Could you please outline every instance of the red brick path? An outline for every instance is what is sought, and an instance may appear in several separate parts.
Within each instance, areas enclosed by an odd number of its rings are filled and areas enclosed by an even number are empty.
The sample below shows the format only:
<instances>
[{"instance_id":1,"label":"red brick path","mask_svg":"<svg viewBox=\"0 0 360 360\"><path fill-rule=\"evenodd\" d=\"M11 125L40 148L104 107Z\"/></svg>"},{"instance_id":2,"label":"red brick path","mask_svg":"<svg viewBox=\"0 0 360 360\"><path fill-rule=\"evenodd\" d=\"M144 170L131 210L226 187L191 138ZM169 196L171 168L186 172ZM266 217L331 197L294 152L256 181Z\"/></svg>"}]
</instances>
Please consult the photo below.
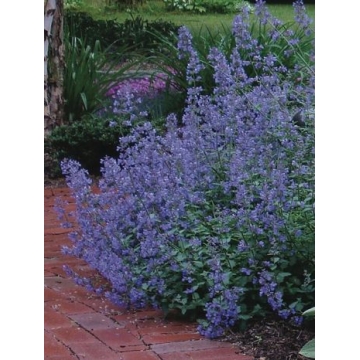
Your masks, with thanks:
<instances>
[{"instance_id":1,"label":"red brick path","mask_svg":"<svg viewBox=\"0 0 360 360\"><path fill-rule=\"evenodd\" d=\"M61 228L56 213L53 208L55 197L60 196L67 199L71 204L71 199L67 188L45 189L45 218L44 273L45 281L44 298L45 360L73 360L77 359L98 360L209 360L252 360L251 357L239 354L237 349L229 343L208 340L198 334L194 323L164 320L161 312L152 309L130 312L113 305L107 300L90 292L74 283L63 271L62 266L66 264L83 273L92 273L83 261L61 254L61 245L70 244L67 235L69 230Z\"/></svg>"}]
</instances>

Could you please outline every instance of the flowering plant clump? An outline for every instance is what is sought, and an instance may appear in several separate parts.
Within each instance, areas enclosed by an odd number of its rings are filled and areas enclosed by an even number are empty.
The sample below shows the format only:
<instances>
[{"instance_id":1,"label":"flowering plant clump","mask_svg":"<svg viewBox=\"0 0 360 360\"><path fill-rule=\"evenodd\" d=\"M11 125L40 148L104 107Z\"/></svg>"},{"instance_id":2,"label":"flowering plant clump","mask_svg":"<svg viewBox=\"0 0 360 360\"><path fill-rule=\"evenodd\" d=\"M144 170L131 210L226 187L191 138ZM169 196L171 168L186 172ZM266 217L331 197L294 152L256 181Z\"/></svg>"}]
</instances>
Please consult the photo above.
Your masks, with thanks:
<instances>
[{"instance_id":1,"label":"flowering plant clump","mask_svg":"<svg viewBox=\"0 0 360 360\"><path fill-rule=\"evenodd\" d=\"M216 48L211 49L208 58L214 69L215 86L211 94L203 94L200 75L202 66L188 30L183 26L179 31L179 58L188 58L187 75L187 103L180 126L175 114L168 116L165 133L159 134L148 121L133 127L129 135L120 139L118 159L107 158L102 161L102 177L99 183L99 192L93 193L87 172L75 161L69 160L62 162L62 169L75 196L77 207L75 214L80 230L70 234L74 246L63 249L67 253L82 258L103 275L111 285L111 289L103 290L108 298L122 306L142 307L150 304L165 310L177 309L183 314L198 320L200 333L212 338L223 335L227 328L242 327L250 318L274 312L280 317L301 325L303 309L313 306L314 296L314 63L309 61L301 64L301 71L306 74L306 81L294 83L294 69L279 64L272 53L263 54L257 41L250 36L249 14L245 7L233 22L233 34L236 45L229 60ZM245 67L249 64L240 55L245 48L252 57L252 65L261 70L257 76L246 75ZM305 21L305 10L301 1L295 4L299 20ZM265 14L263 2L257 2L256 15ZM80 280L91 288L91 280Z\"/></svg>"},{"instance_id":2,"label":"flowering plant clump","mask_svg":"<svg viewBox=\"0 0 360 360\"><path fill-rule=\"evenodd\" d=\"M112 96L117 95L121 95L125 94L129 91L138 96L144 96L148 95L150 96L154 96L166 90L166 79L164 74L159 74L153 79L149 77L145 77L137 79L129 79L117 84L110 89L106 94Z\"/></svg>"}]
</instances>

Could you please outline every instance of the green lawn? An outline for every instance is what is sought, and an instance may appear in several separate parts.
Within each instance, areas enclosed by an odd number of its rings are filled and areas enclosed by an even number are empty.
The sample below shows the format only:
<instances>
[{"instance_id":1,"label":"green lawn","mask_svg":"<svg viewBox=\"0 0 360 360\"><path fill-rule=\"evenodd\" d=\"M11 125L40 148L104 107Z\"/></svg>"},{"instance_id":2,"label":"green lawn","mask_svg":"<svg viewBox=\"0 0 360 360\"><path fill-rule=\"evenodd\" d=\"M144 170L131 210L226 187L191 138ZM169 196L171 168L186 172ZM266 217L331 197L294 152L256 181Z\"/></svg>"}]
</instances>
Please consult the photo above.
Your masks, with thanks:
<instances>
[{"instance_id":1,"label":"green lawn","mask_svg":"<svg viewBox=\"0 0 360 360\"><path fill-rule=\"evenodd\" d=\"M231 26L235 14L194 14L187 12L169 12L165 10L164 2L161 0L147 0L143 5L132 11L133 17L138 15L147 20L152 21L161 19L166 21L170 21L179 25L186 25L191 31L195 31L201 28L207 28L215 30L221 30L223 26ZM106 9L106 0L83 0L85 5L84 8L88 12L95 18L108 19L116 19L121 22L131 18L131 13L124 11L117 11L113 9ZM293 19L293 9L291 5L268 5L271 13L276 17L285 22L292 21ZM315 25L315 5L306 5L307 11L310 17L314 20L313 29Z\"/></svg>"}]
</instances>

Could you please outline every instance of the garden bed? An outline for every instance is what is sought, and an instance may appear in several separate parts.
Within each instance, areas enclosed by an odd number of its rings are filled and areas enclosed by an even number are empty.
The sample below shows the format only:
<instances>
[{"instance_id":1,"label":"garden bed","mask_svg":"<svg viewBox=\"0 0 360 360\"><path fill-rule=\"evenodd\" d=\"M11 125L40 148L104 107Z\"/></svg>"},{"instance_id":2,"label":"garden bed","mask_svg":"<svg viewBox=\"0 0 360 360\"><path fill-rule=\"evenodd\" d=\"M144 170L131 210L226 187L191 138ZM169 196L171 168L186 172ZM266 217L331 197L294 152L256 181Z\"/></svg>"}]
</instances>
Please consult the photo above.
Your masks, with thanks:
<instances>
[{"instance_id":1,"label":"garden bed","mask_svg":"<svg viewBox=\"0 0 360 360\"><path fill-rule=\"evenodd\" d=\"M308 359L299 354L300 349L309 341L315 337L315 333L314 324L310 324L306 327L298 328L291 326L287 321L271 318L264 319L252 322L244 332L231 332L219 340L232 343L240 349L244 354L252 356L256 359L267 360L303 360Z\"/></svg>"}]
</instances>

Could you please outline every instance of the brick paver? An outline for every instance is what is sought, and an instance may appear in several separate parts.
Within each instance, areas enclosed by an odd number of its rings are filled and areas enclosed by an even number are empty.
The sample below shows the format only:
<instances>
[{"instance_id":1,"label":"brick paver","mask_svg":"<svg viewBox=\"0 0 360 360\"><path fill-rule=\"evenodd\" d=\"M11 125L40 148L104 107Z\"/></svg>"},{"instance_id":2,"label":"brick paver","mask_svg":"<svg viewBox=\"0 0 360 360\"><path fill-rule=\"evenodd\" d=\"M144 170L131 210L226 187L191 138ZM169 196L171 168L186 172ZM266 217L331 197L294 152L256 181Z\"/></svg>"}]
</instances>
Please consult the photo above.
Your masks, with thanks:
<instances>
[{"instance_id":1,"label":"brick paver","mask_svg":"<svg viewBox=\"0 0 360 360\"><path fill-rule=\"evenodd\" d=\"M230 344L206 339L198 334L195 323L171 320L164 320L161 311L150 309L135 311L128 311L114 305L102 297L89 292L85 289L75 284L66 274L63 269L64 263L84 274L95 273L81 260L63 255L61 251L61 246L71 244L68 238L69 229L62 229L53 206L55 198L60 196L70 203L69 210L74 209L74 204L67 188L47 188L44 192L44 211L45 215L44 242L44 327L45 331L44 340L44 360L51 360L160 360L253 360L253 358L240 354L237 348Z\"/></svg>"}]
</instances>

